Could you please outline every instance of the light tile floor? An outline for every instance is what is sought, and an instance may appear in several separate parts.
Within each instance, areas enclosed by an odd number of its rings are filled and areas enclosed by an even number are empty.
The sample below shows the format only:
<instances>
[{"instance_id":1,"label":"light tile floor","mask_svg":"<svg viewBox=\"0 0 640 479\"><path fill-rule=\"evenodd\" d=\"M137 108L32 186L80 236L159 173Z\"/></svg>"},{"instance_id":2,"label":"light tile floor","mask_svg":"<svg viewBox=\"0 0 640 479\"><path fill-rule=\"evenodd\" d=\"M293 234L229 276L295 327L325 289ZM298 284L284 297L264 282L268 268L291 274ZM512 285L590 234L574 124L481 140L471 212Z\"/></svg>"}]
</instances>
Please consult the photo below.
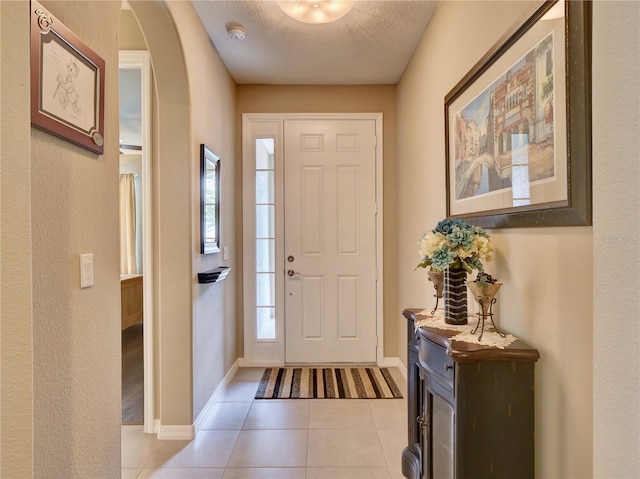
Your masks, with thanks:
<instances>
[{"instance_id":1,"label":"light tile floor","mask_svg":"<svg viewBox=\"0 0 640 479\"><path fill-rule=\"evenodd\" d=\"M368 400L253 400L263 369L259 368L241 368L220 400L212 409L193 441L160 441L153 435L143 434L141 427L122 426L122 479L398 479L403 477L401 471L401 451L406 446L407 422L406 382L396 368L389 368L403 395L404 399Z\"/></svg>"}]
</instances>

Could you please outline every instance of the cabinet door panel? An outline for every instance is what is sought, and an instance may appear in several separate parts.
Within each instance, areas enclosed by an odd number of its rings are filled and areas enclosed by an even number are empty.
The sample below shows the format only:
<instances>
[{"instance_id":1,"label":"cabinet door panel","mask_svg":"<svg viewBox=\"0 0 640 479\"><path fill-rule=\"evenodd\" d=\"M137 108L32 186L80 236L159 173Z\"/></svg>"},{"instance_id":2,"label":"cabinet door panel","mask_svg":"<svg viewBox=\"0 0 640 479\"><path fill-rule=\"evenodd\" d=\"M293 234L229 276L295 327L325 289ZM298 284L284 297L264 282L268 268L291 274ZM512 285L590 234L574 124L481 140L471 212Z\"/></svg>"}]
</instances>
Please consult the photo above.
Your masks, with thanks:
<instances>
[{"instance_id":1,"label":"cabinet door panel","mask_svg":"<svg viewBox=\"0 0 640 479\"><path fill-rule=\"evenodd\" d=\"M433 478L444 479L454 479L454 413L452 407L446 402L437 396L432 396L431 407L432 432L431 435Z\"/></svg>"},{"instance_id":2,"label":"cabinet door panel","mask_svg":"<svg viewBox=\"0 0 640 479\"><path fill-rule=\"evenodd\" d=\"M424 389L423 414L425 418L425 424L422 429L423 439L423 479L455 479L454 462L455 416L453 406L441 397L425 383Z\"/></svg>"}]
</instances>

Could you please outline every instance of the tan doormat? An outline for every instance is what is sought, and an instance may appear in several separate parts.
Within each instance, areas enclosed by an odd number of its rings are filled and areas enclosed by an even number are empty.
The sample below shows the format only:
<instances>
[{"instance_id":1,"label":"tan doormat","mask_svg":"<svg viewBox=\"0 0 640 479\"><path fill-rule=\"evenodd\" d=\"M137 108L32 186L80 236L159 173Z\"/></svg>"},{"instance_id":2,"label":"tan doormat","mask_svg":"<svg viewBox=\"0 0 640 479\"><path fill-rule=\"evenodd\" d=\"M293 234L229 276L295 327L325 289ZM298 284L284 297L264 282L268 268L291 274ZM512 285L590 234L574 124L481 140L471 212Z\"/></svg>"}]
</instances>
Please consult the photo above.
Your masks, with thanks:
<instances>
[{"instance_id":1,"label":"tan doormat","mask_svg":"<svg viewBox=\"0 0 640 479\"><path fill-rule=\"evenodd\" d=\"M345 368L305 368L267 368L264 373L255 396L256 399L312 399L316 398L373 399L384 399L403 398L388 369L375 367Z\"/></svg>"}]
</instances>

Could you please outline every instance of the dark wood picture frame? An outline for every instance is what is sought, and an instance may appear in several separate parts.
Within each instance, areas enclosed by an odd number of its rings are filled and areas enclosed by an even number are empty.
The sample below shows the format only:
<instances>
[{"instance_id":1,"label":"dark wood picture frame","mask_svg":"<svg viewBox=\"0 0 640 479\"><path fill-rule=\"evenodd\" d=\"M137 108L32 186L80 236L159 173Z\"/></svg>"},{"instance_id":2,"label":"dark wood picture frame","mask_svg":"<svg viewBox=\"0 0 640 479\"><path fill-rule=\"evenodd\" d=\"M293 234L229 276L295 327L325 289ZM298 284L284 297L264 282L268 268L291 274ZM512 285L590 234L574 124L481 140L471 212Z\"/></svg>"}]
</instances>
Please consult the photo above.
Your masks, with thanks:
<instances>
[{"instance_id":1,"label":"dark wood picture frame","mask_svg":"<svg viewBox=\"0 0 640 479\"><path fill-rule=\"evenodd\" d=\"M61 22L36 1L31 0L30 46L31 86L31 124L35 127L71 142L98 154L104 154L104 106L105 84L105 62Z\"/></svg>"},{"instance_id":2,"label":"dark wood picture frame","mask_svg":"<svg viewBox=\"0 0 640 479\"><path fill-rule=\"evenodd\" d=\"M200 201L200 250L201 254L208 254L220 252L220 157L204 144L201 144L200 153L200 178L201 182ZM213 222L213 226L209 227L211 222Z\"/></svg>"},{"instance_id":3,"label":"dark wood picture frame","mask_svg":"<svg viewBox=\"0 0 640 479\"><path fill-rule=\"evenodd\" d=\"M476 225L488 228L538 227L545 226L580 226L592 224L591 143L591 39L592 7L590 1L565 1L564 22L564 38L555 42L564 42L564 58L561 66L555 64L554 69L563 68L566 87L564 93L566 104L557 102L552 107L565 109L562 113L566 121L556 122L555 137L560 145L566 144L566 171L558 169L566 179L566 185L559 183L561 190L566 187L566 197L559 200L514 206L472 210L475 198L463 198L465 211L456 211L459 192L462 188L456 183L456 168L462 163L456 155L454 134L461 114L454 119L455 111L461 111L461 96L471 87L482 78L487 88L483 93L490 91L488 87L495 78L484 74L527 34L558 1L544 1L527 19L511 28L445 97L446 217L462 218ZM495 136L493 117L487 117L487 126ZM511 72L511 64L504 63L510 67L503 71L506 76ZM491 105L493 105L495 88L491 93ZM495 111L490 106L488 110L493 115ZM556 91L563 85L555 85ZM563 147L561 153L564 158L565 151Z\"/></svg>"}]
</instances>

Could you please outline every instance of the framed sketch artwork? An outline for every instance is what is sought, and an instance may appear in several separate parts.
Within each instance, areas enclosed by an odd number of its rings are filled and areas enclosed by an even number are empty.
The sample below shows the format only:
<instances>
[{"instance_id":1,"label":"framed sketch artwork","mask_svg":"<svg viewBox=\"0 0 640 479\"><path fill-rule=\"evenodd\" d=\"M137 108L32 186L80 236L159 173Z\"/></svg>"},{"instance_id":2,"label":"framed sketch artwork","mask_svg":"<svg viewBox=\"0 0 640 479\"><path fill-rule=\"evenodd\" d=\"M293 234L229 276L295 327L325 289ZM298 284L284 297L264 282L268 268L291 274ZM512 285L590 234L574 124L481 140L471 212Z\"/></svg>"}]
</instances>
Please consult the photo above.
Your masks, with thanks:
<instances>
[{"instance_id":1,"label":"framed sketch artwork","mask_svg":"<svg viewBox=\"0 0 640 479\"><path fill-rule=\"evenodd\" d=\"M451 91L445 98L447 217L466 218L475 225L492 228L534 226L591 225L591 175L590 40L591 18L589 2L566 2L546 1L523 22L506 34Z\"/></svg>"},{"instance_id":2,"label":"framed sketch artwork","mask_svg":"<svg viewBox=\"0 0 640 479\"><path fill-rule=\"evenodd\" d=\"M90 49L62 23L36 1L31 0L31 121L33 126L74 143L95 153L104 154L104 102L105 62Z\"/></svg>"}]
</instances>

